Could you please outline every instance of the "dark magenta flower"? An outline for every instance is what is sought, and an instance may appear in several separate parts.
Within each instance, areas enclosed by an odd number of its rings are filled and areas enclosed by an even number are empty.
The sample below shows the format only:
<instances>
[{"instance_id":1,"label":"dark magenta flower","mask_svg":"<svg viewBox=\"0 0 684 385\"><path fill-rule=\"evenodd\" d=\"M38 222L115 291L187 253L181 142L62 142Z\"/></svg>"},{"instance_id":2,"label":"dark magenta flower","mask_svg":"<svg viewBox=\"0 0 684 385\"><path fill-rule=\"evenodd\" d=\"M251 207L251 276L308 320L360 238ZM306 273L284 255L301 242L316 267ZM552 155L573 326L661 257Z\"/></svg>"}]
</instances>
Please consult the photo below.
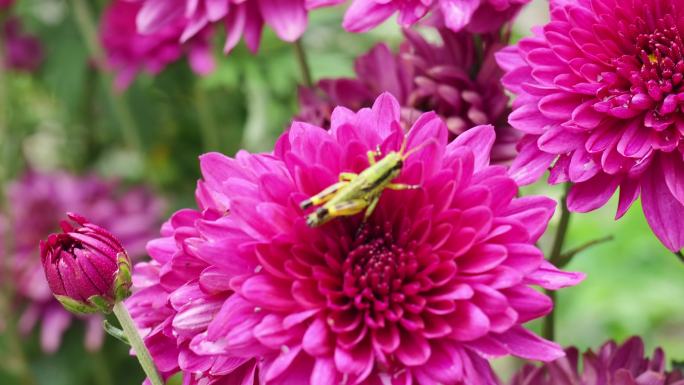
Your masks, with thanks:
<instances>
[{"instance_id":1,"label":"dark magenta flower","mask_svg":"<svg viewBox=\"0 0 684 385\"><path fill-rule=\"evenodd\" d=\"M342 106L355 110L371 106L376 98L385 91L396 97L402 107L401 114L405 126L410 127L423 112L434 111L445 121L449 132L449 141L476 125L491 124L495 126L497 139L492 150L492 161L498 163L511 160L516 155L515 148L520 135L508 124L508 99L500 82L503 72L495 62L494 53L503 47L495 34L480 35L480 43L476 42L475 35L465 32L456 33L441 27L441 44L430 43L415 31L405 30L405 39L396 55L383 42L358 58L355 63L356 78L324 79L318 82L315 88L300 88L300 114L298 119L323 127L329 127L332 111L337 106ZM476 44L483 44L482 58L477 57Z\"/></svg>"},{"instance_id":2,"label":"dark magenta flower","mask_svg":"<svg viewBox=\"0 0 684 385\"><path fill-rule=\"evenodd\" d=\"M117 235L131 258L135 260L145 255L145 243L153 236L165 204L146 188L125 189L113 181L104 180L94 175L80 177L57 171L48 173L28 172L19 179L11 182L7 191L8 211L5 222L12 230L12 237L7 249L0 249L0 256L10 275L16 296L14 302L18 304L17 312L21 314L18 327L22 334L28 334L38 323L41 327L40 336L42 349L47 352L55 352L59 347L63 333L73 322L75 317L64 309L54 298L47 284L41 263L38 244L50 234L59 230L58 224L67 211L78 212ZM85 345L90 350L98 349L102 344L104 335L101 316L93 315L81 318L86 324Z\"/></svg>"},{"instance_id":3,"label":"dark magenta flower","mask_svg":"<svg viewBox=\"0 0 684 385\"><path fill-rule=\"evenodd\" d=\"M4 10L2 9L7 9L13 6L15 1L16 0L0 0L0 11Z\"/></svg>"},{"instance_id":4,"label":"dark magenta flower","mask_svg":"<svg viewBox=\"0 0 684 385\"><path fill-rule=\"evenodd\" d=\"M590 350L581 355L576 348L570 348L566 350L566 356L540 366L526 365L511 380L510 385L557 385L561 384L574 385L684 385L684 375L678 368L671 371L666 371L667 363L663 350L659 348L655 350L650 358L645 355L643 341L638 337L632 337L620 345L612 341L606 343L595 353Z\"/></svg>"},{"instance_id":5,"label":"dark magenta flower","mask_svg":"<svg viewBox=\"0 0 684 385\"><path fill-rule=\"evenodd\" d=\"M76 224L62 220L61 225L63 232L52 234L44 241L40 242L41 260L48 285L54 296L66 309L77 314L83 314L100 312L109 313L115 304L130 296L131 278L131 260L118 239L107 230L91 223L77 214L69 213L68 218Z\"/></svg>"},{"instance_id":6,"label":"dark magenta flower","mask_svg":"<svg viewBox=\"0 0 684 385\"><path fill-rule=\"evenodd\" d=\"M122 90L128 87L140 71L146 71L151 74L155 75L162 71L166 66L182 58L186 54L191 67L196 74L205 75L212 72L215 66L210 39L211 32L209 28L200 31L191 39L184 43L180 43L180 37L187 23L181 19L160 28L153 33L145 35L138 33L136 26L136 18L142 8L140 3L121 0L116 0L109 5L105 11L100 29L101 41L106 53L107 65L116 72L115 84L117 88Z\"/></svg>"},{"instance_id":7,"label":"dark magenta flower","mask_svg":"<svg viewBox=\"0 0 684 385\"><path fill-rule=\"evenodd\" d=\"M0 36L4 41L5 56L4 60L8 68L19 71L35 72L39 68L43 61L43 50L41 42L38 38L23 31L20 20L14 17L10 17L2 23L0 23L0 31L2 34Z\"/></svg>"},{"instance_id":8,"label":"dark magenta flower","mask_svg":"<svg viewBox=\"0 0 684 385\"><path fill-rule=\"evenodd\" d=\"M188 384L216 384L323 385L350 384L379 385L391 378L396 384L419 385L454 384L496 384L487 359L510 354L532 359L552 360L562 355L562 348L525 330L521 325L551 311L552 301L531 285L554 289L574 285L582 279L582 274L562 272L546 262L536 244L554 210L555 202L543 197L516 198L517 186L503 167L489 165L489 154L495 138L492 126L482 126L467 131L448 144L448 128L435 113L424 113L409 129L402 128L399 102L385 93L370 107L356 112L340 107L333 112L329 130L296 121L278 141L272 154L238 153L234 159L215 153L201 156L202 177L196 195L199 209L178 211L162 228L162 237L147 246L154 261L137 267L134 281L141 289L126 302L139 326L147 332L146 342L166 376L181 369ZM339 180L341 172L360 172L369 167L367 152L379 148L383 155L400 149L404 142L411 155L405 161L397 182L421 186L414 190L384 191L375 211L364 224L360 215L337 218L320 227L310 228L298 203Z\"/></svg>"},{"instance_id":9,"label":"dark magenta flower","mask_svg":"<svg viewBox=\"0 0 684 385\"><path fill-rule=\"evenodd\" d=\"M586 212L602 207L620 188L617 218L622 216L640 195L645 216L655 234L668 249L677 251L684 247L684 85L684 1L678 0L593 0L551 1L551 23L533 30L534 36L525 39L498 54L499 64L508 72L502 82L517 96L509 122L525 134L519 145L520 154L512 166L512 174L521 184L532 183L551 167L550 183L573 183L567 202L571 211Z\"/></svg>"}]
</instances>

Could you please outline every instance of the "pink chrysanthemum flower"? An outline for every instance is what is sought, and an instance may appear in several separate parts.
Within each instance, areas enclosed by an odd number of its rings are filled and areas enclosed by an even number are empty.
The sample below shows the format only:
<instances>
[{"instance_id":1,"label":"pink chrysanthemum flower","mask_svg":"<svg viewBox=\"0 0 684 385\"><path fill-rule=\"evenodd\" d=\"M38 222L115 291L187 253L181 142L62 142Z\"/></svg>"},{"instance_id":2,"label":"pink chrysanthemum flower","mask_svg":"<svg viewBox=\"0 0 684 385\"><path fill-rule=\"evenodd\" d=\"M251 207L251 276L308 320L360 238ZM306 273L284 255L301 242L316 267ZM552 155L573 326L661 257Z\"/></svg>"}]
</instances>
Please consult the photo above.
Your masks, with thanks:
<instances>
[{"instance_id":1,"label":"pink chrysanthemum flower","mask_svg":"<svg viewBox=\"0 0 684 385\"><path fill-rule=\"evenodd\" d=\"M40 40L36 37L23 31L21 21L15 17L11 17L0 23L0 39L3 39L5 57L0 59L4 61L7 68L19 71L33 72L38 70L43 61L43 49Z\"/></svg>"},{"instance_id":2,"label":"pink chrysanthemum flower","mask_svg":"<svg viewBox=\"0 0 684 385\"><path fill-rule=\"evenodd\" d=\"M121 0L115 0L105 11L102 21L100 35L107 59L107 65L116 72L115 86L122 90L127 88L141 69L153 74L161 72L166 66L180 59L186 52L191 67L196 74L205 75L212 72L215 66L210 39L210 28L206 28L200 31L190 40L182 45L179 39L187 23L181 18L148 35L143 35L137 32L136 18L141 9L142 5L138 3Z\"/></svg>"},{"instance_id":3,"label":"pink chrysanthemum flower","mask_svg":"<svg viewBox=\"0 0 684 385\"><path fill-rule=\"evenodd\" d=\"M0 11L2 11L4 9L8 9L14 5L15 0L0 0Z\"/></svg>"},{"instance_id":4,"label":"pink chrysanthemum flower","mask_svg":"<svg viewBox=\"0 0 684 385\"><path fill-rule=\"evenodd\" d=\"M511 354L531 359L551 360L563 355L560 347L525 330L521 324L544 315L553 307L550 299L530 286L558 289L581 281L581 274L561 272L547 262L535 246L555 208L555 202L545 197L516 198L517 186L502 166L489 166L489 154L494 141L494 128L485 125L468 131L447 145L448 129L435 113L424 113L406 133L400 123L400 105L392 96L383 93L372 106L355 113L341 106L333 112L330 130L297 122L280 138L272 154L238 153L235 159L214 153L201 156L202 180L197 191L199 210L181 210L161 229L164 237L147 245L154 262L140 266L134 283L141 288L127 303L135 319L148 333L146 341L164 372L181 367L189 384L226 383L273 385L384 384L390 377L395 384L495 384L486 358ZM320 227L310 228L298 203L337 181L341 172L361 172L369 166L366 153L377 148L384 154L399 150L404 142L410 154L397 181L420 186L417 190L385 191L374 213L364 225L360 216L337 218Z\"/></svg>"},{"instance_id":5,"label":"pink chrysanthemum flower","mask_svg":"<svg viewBox=\"0 0 684 385\"><path fill-rule=\"evenodd\" d=\"M375 99L384 92L391 92L402 106L402 119L409 128L423 112L434 111L445 120L451 140L468 129L477 125L490 124L496 126L496 139L492 152L492 162L499 163L510 160L516 155L515 148L520 135L507 122L509 100L499 82L504 73L495 62L494 53L503 47L496 34L480 35L480 42L476 42L473 34L462 32L456 33L441 27L442 44L432 44L414 31L404 30L406 39L400 47L399 53L394 55L384 42L377 45L366 54L359 57L355 63L356 78L324 79L318 82L315 88L300 88L300 119L322 127L329 127L332 111L337 106L342 106L355 110L372 105ZM477 57L476 44L483 44L482 58Z\"/></svg>"},{"instance_id":6,"label":"pink chrysanthemum flower","mask_svg":"<svg viewBox=\"0 0 684 385\"><path fill-rule=\"evenodd\" d=\"M531 0L355 0L345 14L343 25L349 32L365 32L375 27L396 13L398 14L398 23L404 27L409 27L415 24L427 15L430 11L434 11L439 23L456 32L466 29L469 31L477 33L497 31L505 24L515 17L523 5L527 4ZM337 0L336 3L341 3L345 0Z\"/></svg>"},{"instance_id":7,"label":"pink chrysanthemum flower","mask_svg":"<svg viewBox=\"0 0 684 385\"><path fill-rule=\"evenodd\" d=\"M678 368L671 371L666 370L667 363L663 350L659 348L655 349L651 358L645 356L643 341L638 337L632 337L620 345L612 341L605 343L596 354L590 350L581 355L576 348L567 349L565 357L538 367L531 365L527 365L520 370L511 381L511 385L556 385L561 384L580 385L684 385L684 375Z\"/></svg>"},{"instance_id":8,"label":"pink chrysanthemum flower","mask_svg":"<svg viewBox=\"0 0 684 385\"><path fill-rule=\"evenodd\" d=\"M144 189L134 189L122 194L114 183L101 180L97 176L79 177L59 172L47 174L29 172L20 179L11 183L7 192L9 212L6 221L11 237L7 259L18 302L25 306L19 322L21 333L29 333L38 322L42 323L41 336L41 346L47 352L55 352L59 347L62 335L73 320L73 315L65 310L54 298L46 281L40 258L39 242L59 229L59 224L66 212L71 210L86 214L95 221L104 225L118 236L133 258L144 256L145 244L152 236L163 209L163 204ZM83 317L86 323L86 347L91 350L99 348L103 340L102 320L100 316Z\"/></svg>"},{"instance_id":9,"label":"pink chrysanthemum flower","mask_svg":"<svg viewBox=\"0 0 684 385\"><path fill-rule=\"evenodd\" d=\"M208 26L217 23L225 24L226 32L225 52L232 50L243 36L248 47L253 51L258 51L263 25L267 24L273 29L278 37L285 41L292 42L298 39L305 31L308 23L308 10L336 2L332 0L150 0L136 0L144 3L138 18L138 31L144 34L154 33L165 26L180 19L188 20L180 41L186 41Z\"/></svg>"},{"instance_id":10,"label":"pink chrysanthemum flower","mask_svg":"<svg viewBox=\"0 0 684 385\"><path fill-rule=\"evenodd\" d=\"M615 0L552 1L550 24L534 30L534 36L526 39L498 54L499 62L508 73L503 83L518 96L509 120L512 125L526 134L519 146L520 153L512 168L512 173L520 183L534 182L552 165L550 183L569 182L573 184L568 199L570 211L587 212L603 206L619 187L620 195L617 217L621 217L641 193L644 213L652 229L667 248L674 251L684 248L684 115L682 111L684 67L684 1L656 0L638 0L627 2Z\"/></svg>"}]
</instances>

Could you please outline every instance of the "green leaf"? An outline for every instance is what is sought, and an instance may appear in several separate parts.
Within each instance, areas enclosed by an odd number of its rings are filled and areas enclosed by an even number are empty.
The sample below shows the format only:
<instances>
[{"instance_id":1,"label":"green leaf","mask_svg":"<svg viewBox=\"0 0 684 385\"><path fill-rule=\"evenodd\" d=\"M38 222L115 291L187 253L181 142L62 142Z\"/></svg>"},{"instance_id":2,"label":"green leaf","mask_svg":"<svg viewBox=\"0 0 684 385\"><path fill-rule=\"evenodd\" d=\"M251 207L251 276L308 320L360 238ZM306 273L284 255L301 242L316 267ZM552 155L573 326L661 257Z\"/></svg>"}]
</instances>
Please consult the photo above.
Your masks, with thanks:
<instances>
[{"instance_id":1,"label":"green leaf","mask_svg":"<svg viewBox=\"0 0 684 385\"><path fill-rule=\"evenodd\" d=\"M103 327L106 332L113 337L122 342L128 345L130 345L130 343L128 339L123 330L114 326L106 320L104 320L103 323Z\"/></svg>"},{"instance_id":2,"label":"green leaf","mask_svg":"<svg viewBox=\"0 0 684 385\"><path fill-rule=\"evenodd\" d=\"M107 314L111 312L113 304L111 300L99 295L95 295L88 298L88 301L100 312Z\"/></svg>"},{"instance_id":3,"label":"green leaf","mask_svg":"<svg viewBox=\"0 0 684 385\"><path fill-rule=\"evenodd\" d=\"M90 314L98 312L98 308L90 304L78 301L66 296L55 295L55 297L62 305L65 309L73 313L78 314Z\"/></svg>"}]
</instances>

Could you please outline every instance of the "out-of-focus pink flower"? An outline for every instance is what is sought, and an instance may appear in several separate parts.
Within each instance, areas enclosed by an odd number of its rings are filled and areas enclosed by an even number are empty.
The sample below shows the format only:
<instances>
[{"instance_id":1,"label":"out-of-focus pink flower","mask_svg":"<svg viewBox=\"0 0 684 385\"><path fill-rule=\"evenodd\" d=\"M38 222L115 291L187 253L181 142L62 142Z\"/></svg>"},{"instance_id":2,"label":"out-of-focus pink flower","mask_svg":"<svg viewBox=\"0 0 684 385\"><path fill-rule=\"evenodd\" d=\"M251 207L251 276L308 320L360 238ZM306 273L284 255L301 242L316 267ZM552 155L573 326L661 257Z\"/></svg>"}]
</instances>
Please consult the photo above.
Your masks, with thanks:
<instances>
[{"instance_id":1,"label":"out-of-focus pink flower","mask_svg":"<svg viewBox=\"0 0 684 385\"><path fill-rule=\"evenodd\" d=\"M11 183L7 192L9 212L6 222L10 229L12 236L8 251L3 257L9 267L18 301L25 306L19 322L21 333L29 333L38 322L42 323L41 340L43 350L54 353L59 347L62 335L74 318L53 297L42 269L38 243L60 228L58 225L67 211L79 212L116 234L131 257L135 259L145 255L145 244L153 235L164 206L162 202L145 189L140 188L123 191L115 183L103 180L95 176L79 177L60 172L43 173L29 172L20 179ZM86 323L86 346L91 350L99 348L103 338L100 316L82 317Z\"/></svg>"},{"instance_id":2,"label":"out-of-focus pink flower","mask_svg":"<svg viewBox=\"0 0 684 385\"><path fill-rule=\"evenodd\" d=\"M590 350L581 355L576 348L570 348L566 350L566 356L540 366L526 365L512 378L511 385L547 385L570 384L595 385L626 385L631 384L668 385L684 385L684 375L678 368L671 371L666 371L667 363L663 350L659 348L655 349L651 358L645 356L643 341L638 337L632 337L620 345L612 341L605 343L596 354Z\"/></svg>"},{"instance_id":3,"label":"out-of-focus pink flower","mask_svg":"<svg viewBox=\"0 0 684 385\"><path fill-rule=\"evenodd\" d=\"M126 302L139 326L147 332L146 342L165 374L182 369L187 384L243 384L284 385L382 384L391 377L396 384L496 384L486 358L512 354L531 359L552 360L563 355L562 348L531 333L520 325L550 312L553 302L530 285L556 290L581 281L582 274L562 272L546 262L536 244L554 210L555 202L543 197L516 198L517 186L501 166L489 166L489 154L495 139L491 125L468 130L449 144L447 127L435 113L422 114L408 131L401 127L399 102L389 94L382 94L371 107L354 112L341 106L333 112L329 130L297 122L279 139L272 154L238 153L234 159L213 152L200 158L203 177L196 194L199 210L179 210L162 228L163 237L147 244L154 261L136 268L134 282L141 289ZM417 190L384 191L374 214L364 223L361 215L337 218L318 228L309 228L299 202L338 181L341 172L360 172L368 167L367 152L378 149L384 154L399 150L404 142L409 155L396 182L421 186Z\"/></svg>"},{"instance_id":4,"label":"out-of-focus pink flower","mask_svg":"<svg viewBox=\"0 0 684 385\"><path fill-rule=\"evenodd\" d=\"M187 21L181 37L181 41L186 41L208 26L217 23L225 24L226 32L225 52L232 50L243 36L248 47L253 51L258 51L263 25L268 24L280 39L290 42L297 40L305 31L308 23L308 10L338 2L334 0L137 0L143 3L143 7L138 16L138 30L144 34L155 33L168 25L177 22L180 18Z\"/></svg>"},{"instance_id":5,"label":"out-of-focus pink flower","mask_svg":"<svg viewBox=\"0 0 684 385\"><path fill-rule=\"evenodd\" d=\"M127 88L139 72L143 70L155 75L160 72L168 65L180 59L186 53L192 70L202 76L212 72L215 66L210 39L211 31L209 27L200 31L184 44L179 41L181 35L187 23L180 18L150 34L144 35L137 32L136 25L136 18L141 9L142 5L138 3L121 0L115 0L106 10L103 17L100 34L107 58L107 63L116 73L115 85L120 89Z\"/></svg>"},{"instance_id":6,"label":"out-of-focus pink flower","mask_svg":"<svg viewBox=\"0 0 684 385\"><path fill-rule=\"evenodd\" d=\"M118 239L107 230L91 223L85 218L69 212L68 217L70 221L61 221L62 232L50 234L45 241L40 242L41 261L48 285L52 293L65 308L77 314L99 313L109 313L115 304L130 296L131 278L131 262L130 258Z\"/></svg>"},{"instance_id":7,"label":"out-of-focus pink flower","mask_svg":"<svg viewBox=\"0 0 684 385\"><path fill-rule=\"evenodd\" d=\"M493 32L498 30L516 15L523 5L527 4L531 0L355 0L345 14L343 25L349 32L365 32L375 27L396 13L398 13L398 23L403 27L410 27L426 16L429 12L434 11L438 23L456 32L466 29L474 33ZM345 0L337 0L336 3L341 3Z\"/></svg>"},{"instance_id":8,"label":"out-of-focus pink flower","mask_svg":"<svg viewBox=\"0 0 684 385\"><path fill-rule=\"evenodd\" d=\"M0 0L0 11L4 10L2 9L7 9L13 6L15 1L16 0Z\"/></svg>"},{"instance_id":9,"label":"out-of-focus pink flower","mask_svg":"<svg viewBox=\"0 0 684 385\"><path fill-rule=\"evenodd\" d=\"M40 41L37 37L27 34L22 31L22 26L20 20L14 17L5 20L0 26L2 34L0 36L4 41L5 56L4 60L7 67L15 70L33 72L39 68L43 60L43 50Z\"/></svg>"},{"instance_id":10,"label":"out-of-focus pink flower","mask_svg":"<svg viewBox=\"0 0 684 385\"><path fill-rule=\"evenodd\" d=\"M601 207L621 188L616 218L621 217L641 194L644 213L655 234L668 249L676 251L684 247L684 90L684 0L642 0L625 2L614 0L551 1L551 23L534 30L534 35L497 54L500 64L507 72L503 82L517 97L509 122L525 134L519 145L520 153L512 167L512 174L520 183L532 183L552 165L550 183L573 183L568 199L570 211L585 212Z\"/></svg>"},{"instance_id":11,"label":"out-of-focus pink flower","mask_svg":"<svg viewBox=\"0 0 684 385\"><path fill-rule=\"evenodd\" d=\"M409 128L423 112L435 111L446 121L450 141L475 125L491 124L495 126L497 139L492 150L492 161L498 163L511 160L516 154L515 147L520 136L508 123L508 99L500 82L503 72L495 62L494 53L503 47L495 34L481 35L480 42L476 42L474 35L466 32L455 33L443 27L440 31L442 39L442 45L430 43L414 31L404 30L406 40L402 43L398 54L393 54L385 43L378 44L366 54L357 58L355 64L356 78L324 79L318 82L315 88L300 88L300 119L321 127L329 127L332 111L337 106L342 106L355 110L372 105L375 99L384 92L391 92L402 106L402 119ZM477 57L476 44L483 44L481 58Z\"/></svg>"}]
</instances>

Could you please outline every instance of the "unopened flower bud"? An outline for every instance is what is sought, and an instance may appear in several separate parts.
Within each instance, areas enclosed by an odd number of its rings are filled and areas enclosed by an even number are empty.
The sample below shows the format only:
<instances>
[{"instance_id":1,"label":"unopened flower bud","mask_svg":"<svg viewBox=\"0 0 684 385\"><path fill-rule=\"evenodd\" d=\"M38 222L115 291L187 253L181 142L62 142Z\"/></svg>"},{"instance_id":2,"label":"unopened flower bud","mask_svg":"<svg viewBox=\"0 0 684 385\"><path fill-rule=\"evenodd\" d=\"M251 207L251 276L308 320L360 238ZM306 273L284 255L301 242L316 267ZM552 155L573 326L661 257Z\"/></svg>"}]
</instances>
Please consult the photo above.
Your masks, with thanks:
<instances>
[{"instance_id":1,"label":"unopened flower bud","mask_svg":"<svg viewBox=\"0 0 684 385\"><path fill-rule=\"evenodd\" d=\"M48 284L53 294L67 310L78 313L110 312L114 304L130 296L131 278L131 264L130 259L120 242L108 231L89 222L81 216L70 213L66 215L77 225L65 220L61 224L64 233L51 234L46 241L41 241L41 259Z\"/></svg>"}]
</instances>

